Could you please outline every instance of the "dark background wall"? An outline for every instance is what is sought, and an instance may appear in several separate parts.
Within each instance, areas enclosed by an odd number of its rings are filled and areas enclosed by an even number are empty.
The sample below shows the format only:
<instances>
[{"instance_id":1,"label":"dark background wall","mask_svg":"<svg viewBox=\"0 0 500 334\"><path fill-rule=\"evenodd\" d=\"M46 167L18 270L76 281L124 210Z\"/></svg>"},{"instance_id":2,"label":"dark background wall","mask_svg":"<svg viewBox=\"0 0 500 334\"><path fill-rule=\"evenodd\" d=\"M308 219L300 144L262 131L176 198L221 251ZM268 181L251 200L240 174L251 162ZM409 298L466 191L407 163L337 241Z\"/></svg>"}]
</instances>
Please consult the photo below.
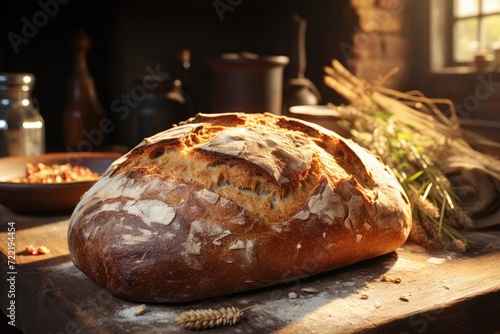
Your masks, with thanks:
<instances>
[{"instance_id":1,"label":"dark background wall","mask_svg":"<svg viewBox=\"0 0 500 334\"><path fill-rule=\"evenodd\" d=\"M211 72L207 61L223 53L248 51L263 55L290 55L292 38L292 16L297 13L308 21L306 41L307 55L307 75L321 91L323 102L344 103L343 99L335 92L323 84L323 67L335 58L350 68L359 76L378 69L385 74L390 67L403 65L406 74L400 78L399 90L420 90L430 97L449 98L459 107L466 108L462 116L464 123L473 118L498 121L500 106L498 83L498 73L478 73L472 68L468 73L430 73L430 58L429 1L359 0L151 0L138 1L126 0L20 0L4 2L0 14L0 71L13 72L32 72L36 78L34 96L38 99L42 115L46 122L48 151L63 150L61 116L68 92L68 83L72 68L71 37L77 29L82 28L92 37L93 45L88 56L89 69L94 77L98 95L110 118L117 116L109 111L113 101L130 92L135 79L146 74L146 67L158 67L163 71L171 71L174 55L182 48L190 48L192 55L191 92L197 112L210 112ZM44 7L50 7L47 21L21 43L16 51L8 37L9 33L21 36L27 21L33 23L34 18L47 11ZM402 15L390 15L390 22L371 17L371 10L390 11L395 4L405 5L406 9ZM362 30L370 25L371 19L382 28L392 29L392 23L402 20L401 32L382 32L382 39L375 31L367 34ZM488 88L493 90L487 99L476 98L476 92L485 80L493 82ZM111 143L120 144L126 134L118 119L117 130L111 133ZM499 140L497 127L477 127L473 129ZM226 4L232 8L219 16L213 3ZM352 39L361 34L361 47ZM284 80L290 75L288 66L284 74ZM359 15L360 8L367 17Z\"/></svg>"},{"instance_id":2,"label":"dark background wall","mask_svg":"<svg viewBox=\"0 0 500 334\"><path fill-rule=\"evenodd\" d=\"M147 0L143 1L121 0L97 1L69 0L43 0L39 1L6 1L0 13L1 34L0 51L0 72L32 72L36 78L34 96L38 99L42 115L46 121L47 135L47 147L49 151L59 150L63 148L61 114L67 97L69 80L72 67L72 55L69 41L73 33L81 27L92 37L93 44L88 56L89 69L94 77L98 95L108 114L112 102L122 94L130 92L135 78L146 74L145 68L158 66L163 71L172 71L173 57L180 48L191 49L192 58L191 85L197 112L210 112L210 94L211 74L207 61L225 52L252 52L262 55L290 55L292 16L297 13L308 21L306 41L307 53L307 67L306 76L313 80L323 96L325 102L341 103L342 99L334 92L323 84L323 67L335 58L346 64L346 58L339 45L351 42L351 38L356 22L356 16L348 0L276 0L271 2L262 0L219 1L232 7L220 16L214 7L214 0L177 0L165 1ZM27 42L19 44L17 53L7 35L11 33L22 35L26 19L32 23L40 11L47 12L40 3L52 6L49 19L27 38ZM118 130L111 134L111 141L120 144L120 131L118 122ZM286 67L285 78L289 75Z\"/></svg>"}]
</instances>

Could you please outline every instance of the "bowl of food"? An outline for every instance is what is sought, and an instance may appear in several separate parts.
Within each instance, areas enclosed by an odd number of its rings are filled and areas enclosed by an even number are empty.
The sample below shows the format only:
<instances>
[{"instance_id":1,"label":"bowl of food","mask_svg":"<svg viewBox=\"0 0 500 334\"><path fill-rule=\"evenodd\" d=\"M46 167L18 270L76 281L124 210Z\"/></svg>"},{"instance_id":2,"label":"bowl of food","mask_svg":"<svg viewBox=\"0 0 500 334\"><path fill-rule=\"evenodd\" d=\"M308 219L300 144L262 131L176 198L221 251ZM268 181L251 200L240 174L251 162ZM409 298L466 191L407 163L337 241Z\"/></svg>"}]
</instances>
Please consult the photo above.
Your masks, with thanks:
<instances>
[{"instance_id":1,"label":"bowl of food","mask_svg":"<svg viewBox=\"0 0 500 334\"><path fill-rule=\"evenodd\" d=\"M73 210L83 194L100 178L102 174L121 154L113 153L90 152L86 153L64 153L51 153L35 156L16 156L0 158L0 204L16 212L30 214L42 213L61 214L68 214Z\"/></svg>"}]
</instances>

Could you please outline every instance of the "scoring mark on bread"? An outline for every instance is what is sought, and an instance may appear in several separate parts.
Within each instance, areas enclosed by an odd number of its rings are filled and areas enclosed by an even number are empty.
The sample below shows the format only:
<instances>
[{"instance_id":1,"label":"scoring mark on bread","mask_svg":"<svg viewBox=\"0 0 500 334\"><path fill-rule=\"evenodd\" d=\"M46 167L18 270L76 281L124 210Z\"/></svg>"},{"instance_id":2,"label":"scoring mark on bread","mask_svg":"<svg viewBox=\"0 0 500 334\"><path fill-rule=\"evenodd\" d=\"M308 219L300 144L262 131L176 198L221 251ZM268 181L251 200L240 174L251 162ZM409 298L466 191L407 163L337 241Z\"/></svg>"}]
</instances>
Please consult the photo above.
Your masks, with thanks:
<instances>
[{"instance_id":1,"label":"scoring mark on bread","mask_svg":"<svg viewBox=\"0 0 500 334\"><path fill-rule=\"evenodd\" d=\"M210 141L199 145L198 149L234 157L241 158L258 166L264 170L276 180L280 185L289 181L288 176L300 174L309 168L312 162L312 152L305 150L301 147L297 147L290 144L290 142L299 141L304 142L303 138L297 137L292 140L286 136L283 138L275 132L266 129L240 128L227 129L217 134ZM268 145L258 145L264 142Z\"/></svg>"},{"instance_id":2,"label":"scoring mark on bread","mask_svg":"<svg viewBox=\"0 0 500 334\"><path fill-rule=\"evenodd\" d=\"M295 218L307 221L309 214L301 202L301 198L306 198L314 192L315 184L321 177L321 160L317 156L327 156L321 147L314 145L314 140L303 135L299 129L291 128L281 133L275 130L282 129L271 121L265 126L258 122L249 126L232 128L201 123L195 126L182 126L150 138L127 154L128 160L120 164L110 176L114 178L121 177L132 181L121 180L115 183L123 183L123 189L136 188L133 178L140 184L158 183L151 188L160 189L169 183L203 190L194 194L211 204L219 203L222 208L229 202L237 203L247 212L267 222L281 221L288 219L290 210L297 212L304 210ZM144 197L143 193L149 189L133 191L130 195ZM173 182L165 182L168 177Z\"/></svg>"}]
</instances>

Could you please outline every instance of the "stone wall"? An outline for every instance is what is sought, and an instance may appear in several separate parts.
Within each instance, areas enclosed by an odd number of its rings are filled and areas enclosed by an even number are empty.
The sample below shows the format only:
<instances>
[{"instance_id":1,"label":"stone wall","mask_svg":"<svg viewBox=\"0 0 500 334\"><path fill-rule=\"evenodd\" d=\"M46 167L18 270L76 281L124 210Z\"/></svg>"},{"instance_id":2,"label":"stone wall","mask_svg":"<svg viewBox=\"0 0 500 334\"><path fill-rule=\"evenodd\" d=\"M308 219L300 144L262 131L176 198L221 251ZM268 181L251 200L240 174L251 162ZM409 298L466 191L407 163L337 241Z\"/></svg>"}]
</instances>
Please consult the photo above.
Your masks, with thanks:
<instances>
[{"instance_id":1,"label":"stone wall","mask_svg":"<svg viewBox=\"0 0 500 334\"><path fill-rule=\"evenodd\" d=\"M380 79L390 72L398 68L399 72L391 77L385 82L385 86L397 89L405 87L408 79L410 46L410 42L406 32L405 18L407 1L403 0L351 0L351 4L358 16L358 24L353 33L353 46L352 55L349 64L351 71L358 77L373 82Z\"/></svg>"}]
</instances>

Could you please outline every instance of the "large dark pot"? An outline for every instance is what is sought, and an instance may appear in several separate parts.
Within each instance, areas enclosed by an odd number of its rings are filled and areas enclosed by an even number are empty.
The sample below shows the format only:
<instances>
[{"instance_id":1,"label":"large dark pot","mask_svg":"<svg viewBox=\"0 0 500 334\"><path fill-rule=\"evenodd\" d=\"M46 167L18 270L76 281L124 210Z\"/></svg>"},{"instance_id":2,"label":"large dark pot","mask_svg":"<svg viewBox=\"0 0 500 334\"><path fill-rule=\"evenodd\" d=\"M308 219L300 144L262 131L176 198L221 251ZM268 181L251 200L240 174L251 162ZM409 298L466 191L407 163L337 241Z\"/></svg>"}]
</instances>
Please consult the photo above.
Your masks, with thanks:
<instances>
[{"instance_id":1,"label":"large dark pot","mask_svg":"<svg viewBox=\"0 0 500 334\"><path fill-rule=\"evenodd\" d=\"M133 101L130 110L130 114L122 121L124 132L122 135L124 144L130 147L134 147L145 138L165 130L182 121L186 120L189 116L188 107L179 81L172 79L169 75L160 76L158 75L154 78L138 78L135 82L133 90L141 92L140 98Z\"/></svg>"},{"instance_id":2,"label":"large dark pot","mask_svg":"<svg viewBox=\"0 0 500 334\"><path fill-rule=\"evenodd\" d=\"M247 53L239 54L225 54L221 57L211 61L210 65L213 71L213 82L211 100L211 107L212 111L220 112L231 111L256 112L271 112L277 114L281 114L282 107L283 77L284 68L288 63L290 59L286 56L259 56Z\"/></svg>"}]
</instances>

